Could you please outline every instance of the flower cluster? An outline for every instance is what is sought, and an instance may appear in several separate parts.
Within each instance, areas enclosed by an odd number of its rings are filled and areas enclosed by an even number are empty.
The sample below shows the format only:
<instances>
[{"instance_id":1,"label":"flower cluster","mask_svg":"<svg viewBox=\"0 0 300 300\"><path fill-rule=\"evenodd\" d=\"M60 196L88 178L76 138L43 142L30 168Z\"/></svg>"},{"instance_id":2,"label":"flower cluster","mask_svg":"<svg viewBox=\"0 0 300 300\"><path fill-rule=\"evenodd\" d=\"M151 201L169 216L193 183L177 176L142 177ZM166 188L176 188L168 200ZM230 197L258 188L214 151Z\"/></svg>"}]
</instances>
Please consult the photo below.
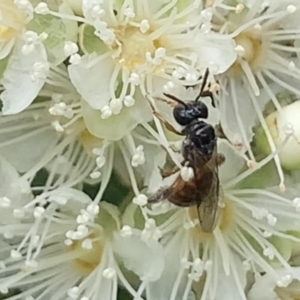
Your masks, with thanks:
<instances>
[{"instance_id":1,"label":"flower cluster","mask_svg":"<svg viewBox=\"0 0 300 300\"><path fill-rule=\"evenodd\" d=\"M0 298L11 300L99 300L133 299L138 300L204 300L299 299L300 291L300 97L300 2L296 0L152 0L0 0ZM197 114L191 127L179 124L174 111L179 108ZM201 144L205 139L213 153L207 160ZM206 124L211 130L208 136L198 124ZM197 108L194 112L190 106L196 98ZM189 134L187 130L195 130L197 140ZM198 111L200 103L207 113ZM203 225L207 219L215 225Z\"/></svg>"}]
</instances>

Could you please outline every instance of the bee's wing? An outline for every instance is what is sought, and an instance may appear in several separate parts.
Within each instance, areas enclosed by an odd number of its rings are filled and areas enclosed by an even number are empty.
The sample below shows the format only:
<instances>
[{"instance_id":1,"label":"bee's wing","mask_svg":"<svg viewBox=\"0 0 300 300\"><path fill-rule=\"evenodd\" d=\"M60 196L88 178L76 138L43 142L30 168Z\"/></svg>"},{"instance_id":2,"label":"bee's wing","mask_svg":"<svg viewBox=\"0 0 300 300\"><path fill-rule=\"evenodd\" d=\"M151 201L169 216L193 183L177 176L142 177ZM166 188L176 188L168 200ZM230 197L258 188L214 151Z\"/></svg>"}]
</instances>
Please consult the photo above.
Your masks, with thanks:
<instances>
[{"instance_id":1,"label":"bee's wing","mask_svg":"<svg viewBox=\"0 0 300 300\"><path fill-rule=\"evenodd\" d=\"M210 232L214 229L216 221L216 217L218 209L219 195L219 182L218 163L217 148L216 146L213 154L209 161L206 162L204 166L202 161L201 165L204 167L198 169L202 176L199 176L198 187L197 191L198 195L197 207L199 219L202 230L206 232ZM200 160L204 160L204 158L200 158Z\"/></svg>"}]
</instances>

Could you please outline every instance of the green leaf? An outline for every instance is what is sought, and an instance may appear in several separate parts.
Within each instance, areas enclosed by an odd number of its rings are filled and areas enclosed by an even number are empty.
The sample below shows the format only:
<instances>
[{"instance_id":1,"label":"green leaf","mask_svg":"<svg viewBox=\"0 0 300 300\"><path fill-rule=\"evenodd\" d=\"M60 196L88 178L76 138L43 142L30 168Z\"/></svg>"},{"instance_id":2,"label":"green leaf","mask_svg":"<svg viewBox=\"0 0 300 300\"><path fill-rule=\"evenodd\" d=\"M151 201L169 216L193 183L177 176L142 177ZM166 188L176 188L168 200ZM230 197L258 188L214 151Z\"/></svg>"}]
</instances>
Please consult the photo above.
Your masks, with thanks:
<instances>
[{"instance_id":1,"label":"green leaf","mask_svg":"<svg viewBox=\"0 0 300 300\"><path fill-rule=\"evenodd\" d=\"M112 204L118 206L124 201L130 191L130 189L123 184L122 183L119 179L115 172L113 172L107 187L106 188L104 194L102 198L103 200ZM84 186L84 190L82 190L92 198L90 199L94 199L98 192L100 187L100 184L95 184L93 185L85 183Z\"/></svg>"},{"instance_id":2,"label":"green leaf","mask_svg":"<svg viewBox=\"0 0 300 300\"><path fill-rule=\"evenodd\" d=\"M132 296L124 289L123 288L119 288L117 298L117 300L132 300Z\"/></svg>"},{"instance_id":3,"label":"green leaf","mask_svg":"<svg viewBox=\"0 0 300 300\"><path fill-rule=\"evenodd\" d=\"M27 29L34 31L40 34L44 32L48 34L48 38L44 42L47 52L49 61L54 64L57 65L66 59L66 57L63 51L65 41L74 41L74 30L76 38L77 26L75 21L69 21L67 22L60 18L53 16L49 15L45 15L35 14L33 20L28 24Z\"/></svg>"},{"instance_id":4,"label":"green leaf","mask_svg":"<svg viewBox=\"0 0 300 300\"><path fill-rule=\"evenodd\" d=\"M9 53L9 55L5 57L6 58L0 60L0 82L3 77L3 75L7 67L9 61L10 55Z\"/></svg>"},{"instance_id":5,"label":"green leaf","mask_svg":"<svg viewBox=\"0 0 300 300\"><path fill-rule=\"evenodd\" d=\"M95 28L92 26L87 24L83 24L80 28L79 33L79 44L81 49L85 54L89 54L94 52L98 54L102 54L106 52L107 50L107 46L103 43L99 37L94 34Z\"/></svg>"}]
</instances>

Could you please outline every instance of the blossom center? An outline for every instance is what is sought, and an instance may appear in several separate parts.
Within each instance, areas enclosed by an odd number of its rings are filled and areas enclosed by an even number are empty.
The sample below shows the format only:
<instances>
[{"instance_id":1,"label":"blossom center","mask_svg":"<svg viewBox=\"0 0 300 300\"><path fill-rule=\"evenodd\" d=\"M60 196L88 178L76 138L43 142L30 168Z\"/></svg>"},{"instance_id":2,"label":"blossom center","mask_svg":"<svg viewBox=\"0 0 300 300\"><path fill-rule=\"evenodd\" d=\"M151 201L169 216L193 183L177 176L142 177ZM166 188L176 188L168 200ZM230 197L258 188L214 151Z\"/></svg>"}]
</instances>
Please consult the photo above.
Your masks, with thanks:
<instances>
[{"instance_id":1,"label":"blossom center","mask_svg":"<svg viewBox=\"0 0 300 300\"><path fill-rule=\"evenodd\" d=\"M25 21L24 18L21 13L11 0L2 1L5 2L0 4L0 9L2 17L2 20L0 20L0 39L3 40L8 40L16 36L18 30L21 29Z\"/></svg>"},{"instance_id":2,"label":"blossom center","mask_svg":"<svg viewBox=\"0 0 300 300\"><path fill-rule=\"evenodd\" d=\"M278 297L283 300L300 300L300 282L296 280L294 280L286 287L276 287L274 290Z\"/></svg>"},{"instance_id":3,"label":"blossom center","mask_svg":"<svg viewBox=\"0 0 300 300\"><path fill-rule=\"evenodd\" d=\"M92 156L94 155L93 150L102 147L103 142L100 138L96 137L90 133L87 129L84 129L80 134L78 138L79 141L82 145L88 154Z\"/></svg>"},{"instance_id":4,"label":"blossom center","mask_svg":"<svg viewBox=\"0 0 300 300\"><path fill-rule=\"evenodd\" d=\"M121 44L121 56L120 62L124 68L133 69L147 62L147 52L153 57L155 54L155 50L160 47L161 43L159 39L151 39L151 30L149 29L144 33L138 28L130 25L124 26L126 27L121 27L115 31L118 40Z\"/></svg>"},{"instance_id":5,"label":"blossom center","mask_svg":"<svg viewBox=\"0 0 300 300\"><path fill-rule=\"evenodd\" d=\"M15 31L12 29L4 25L0 25L0 38L5 40L10 38L14 36Z\"/></svg>"},{"instance_id":6,"label":"blossom center","mask_svg":"<svg viewBox=\"0 0 300 300\"><path fill-rule=\"evenodd\" d=\"M241 66L241 62L243 61L247 62L249 66L252 70L256 69L259 65L263 58L264 48L264 42L259 31L255 29L250 29L242 32L234 38L236 45L236 49L238 53L238 56L235 62L229 70L235 75L240 75L243 71Z\"/></svg>"},{"instance_id":7,"label":"blossom center","mask_svg":"<svg viewBox=\"0 0 300 300\"><path fill-rule=\"evenodd\" d=\"M78 272L85 276L89 274L100 264L102 257L105 245L105 238L103 232L99 230L100 231L92 231L86 239L82 240L75 240L72 244L67 246L67 251L70 251L78 253L77 258L72 261L73 265Z\"/></svg>"}]
</instances>

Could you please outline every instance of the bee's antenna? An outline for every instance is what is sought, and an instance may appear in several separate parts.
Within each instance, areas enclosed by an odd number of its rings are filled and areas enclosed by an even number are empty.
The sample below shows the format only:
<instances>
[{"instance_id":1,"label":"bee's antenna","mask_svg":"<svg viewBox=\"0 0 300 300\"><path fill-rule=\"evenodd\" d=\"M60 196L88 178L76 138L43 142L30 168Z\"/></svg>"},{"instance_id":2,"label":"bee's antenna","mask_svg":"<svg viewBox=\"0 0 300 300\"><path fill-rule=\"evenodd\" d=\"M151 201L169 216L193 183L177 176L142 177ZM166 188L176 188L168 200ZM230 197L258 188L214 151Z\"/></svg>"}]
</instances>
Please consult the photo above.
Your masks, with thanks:
<instances>
[{"instance_id":1,"label":"bee's antenna","mask_svg":"<svg viewBox=\"0 0 300 300\"><path fill-rule=\"evenodd\" d=\"M205 87L207 83L207 80L209 75L209 71L208 67L205 71L205 73L203 79L202 85L200 91L198 95L195 99L195 103L196 102L201 98Z\"/></svg>"},{"instance_id":2,"label":"bee's antenna","mask_svg":"<svg viewBox=\"0 0 300 300\"><path fill-rule=\"evenodd\" d=\"M167 94L168 93L163 93L163 95L182 105L185 107L187 107L186 103L173 95Z\"/></svg>"}]
</instances>

